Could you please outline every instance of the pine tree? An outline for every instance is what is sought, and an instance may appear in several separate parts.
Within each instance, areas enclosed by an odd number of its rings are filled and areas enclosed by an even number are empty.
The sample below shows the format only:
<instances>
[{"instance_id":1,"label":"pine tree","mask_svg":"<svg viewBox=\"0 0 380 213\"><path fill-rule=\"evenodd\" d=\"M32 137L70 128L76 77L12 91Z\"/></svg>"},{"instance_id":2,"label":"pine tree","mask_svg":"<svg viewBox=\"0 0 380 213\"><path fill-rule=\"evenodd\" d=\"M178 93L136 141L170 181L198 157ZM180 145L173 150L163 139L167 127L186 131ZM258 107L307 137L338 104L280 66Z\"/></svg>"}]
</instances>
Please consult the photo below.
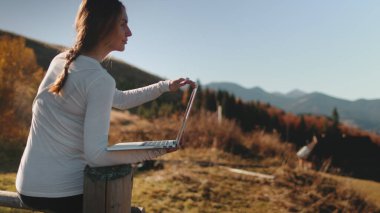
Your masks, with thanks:
<instances>
[{"instance_id":1,"label":"pine tree","mask_svg":"<svg viewBox=\"0 0 380 213\"><path fill-rule=\"evenodd\" d=\"M334 107L332 114L333 125L334 127L338 127L339 123L339 116L338 111L336 107Z\"/></svg>"},{"instance_id":2,"label":"pine tree","mask_svg":"<svg viewBox=\"0 0 380 213\"><path fill-rule=\"evenodd\" d=\"M196 110L198 111L200 110L202 106L203 94L203 87L202 89L200 80L197 80L197 85L198 89L197 90L197 94L195 98L195 102L194 105ZM189 86L189 92L190 90L191 86L190 88Z\"/></svg>"}]
</instances>

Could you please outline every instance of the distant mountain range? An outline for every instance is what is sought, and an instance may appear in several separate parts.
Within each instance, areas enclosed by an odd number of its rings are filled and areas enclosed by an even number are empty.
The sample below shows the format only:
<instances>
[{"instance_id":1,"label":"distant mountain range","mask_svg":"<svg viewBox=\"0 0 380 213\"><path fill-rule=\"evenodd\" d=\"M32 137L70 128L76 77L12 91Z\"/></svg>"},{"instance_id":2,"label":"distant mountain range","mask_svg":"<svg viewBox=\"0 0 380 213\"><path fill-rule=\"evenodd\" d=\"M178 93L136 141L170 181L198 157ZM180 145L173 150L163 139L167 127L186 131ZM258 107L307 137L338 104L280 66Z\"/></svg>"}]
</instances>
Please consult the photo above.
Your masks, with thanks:
<instances>
[{"instance_id":1,"label":"distant mountain range","mask_svg":"<svg viewBox=\"0 0 380 213\"><path fill-rule=\"evenodd\" d=\"M352 101L332 97L318 92L306 93L300 90L294 90L285 94L277 92L273 93L267 92L259 87L255 87L248 89L234 83L224 82L217 83L210 83L204 86L204 87L216 90L223 90L231 93L245 101L249 101L252 100L269 103L274 106L283 109L283 110L297 114L315 114L331 116L335 106L337 108L341 121L349 125L359 127L359 128L380 133L380 99L372 100L358 99L360 100Z\"/></svg>"}]
</instances>

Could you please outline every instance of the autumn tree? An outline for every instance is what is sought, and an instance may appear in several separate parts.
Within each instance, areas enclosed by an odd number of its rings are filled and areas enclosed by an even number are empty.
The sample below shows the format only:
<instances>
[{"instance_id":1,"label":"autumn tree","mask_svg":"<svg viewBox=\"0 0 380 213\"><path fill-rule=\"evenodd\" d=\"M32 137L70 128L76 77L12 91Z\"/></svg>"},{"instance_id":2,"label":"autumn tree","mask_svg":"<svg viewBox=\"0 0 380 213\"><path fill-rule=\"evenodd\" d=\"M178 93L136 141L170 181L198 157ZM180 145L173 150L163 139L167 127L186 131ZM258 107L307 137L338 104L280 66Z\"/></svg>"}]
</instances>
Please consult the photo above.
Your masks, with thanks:
<instances>
[{"instance_id":1,"label":"autumn tree","mask_svg":"<svg viewBox=\"0 0 380 213\"><path fill-rule=\"evenodd\" d=\"M43 71L37 64L34 52L31 48L26 47L24 38L5 36L1 36L0 39L0 148L0 165L1 171L11 171L16 168L22 153L28 134L32 112L32 103L39 84L43 76Z\"/></svg>"},{"instance_id":2,"label":"autumn tree","mask_svg":"<svg viewBox=\"0 0 380 213\"><path fill-rule=\"evenodd\" d=\"M19 38L7 36L1 36L0 39L0 120L1 124L0 131L0 136L3 138L11 138L26 137L25 132L27 130L30 123L31 115L31 105L39 84L43 76L43 71L37 64L35 55L33 50L25 46L25 41L23 38ZM3 125L6 123L10 125Z\"/></svg>"}]
</instances>

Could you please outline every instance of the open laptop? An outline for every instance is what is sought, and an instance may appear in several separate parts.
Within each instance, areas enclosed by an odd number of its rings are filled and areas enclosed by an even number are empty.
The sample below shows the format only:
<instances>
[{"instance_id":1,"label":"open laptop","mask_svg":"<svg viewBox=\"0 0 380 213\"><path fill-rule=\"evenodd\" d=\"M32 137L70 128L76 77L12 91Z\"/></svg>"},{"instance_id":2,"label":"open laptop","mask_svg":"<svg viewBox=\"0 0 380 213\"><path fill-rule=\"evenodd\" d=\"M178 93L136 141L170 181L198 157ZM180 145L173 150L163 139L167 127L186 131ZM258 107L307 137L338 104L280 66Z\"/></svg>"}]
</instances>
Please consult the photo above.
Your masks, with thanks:
<instances>
[{"instance_id":1,"label":"open laptop","mask_svg":"<svg viewBox=\"0 0 380 213\"><path fill-rule=\"evenodd\" d=\"M164 140L152 141L130 142L123 142L115 144L111 146L107 147L107 151L113 151L130 150L151 149L160 149L165 148L163 149L180 147L180 142L183 135L190 112L196 95L197 89L197 87L195 87L192 92L190 97L188 103L183 120L182 119L182 124L180 129L175 140Z\"/></svg>"}]
</instances>

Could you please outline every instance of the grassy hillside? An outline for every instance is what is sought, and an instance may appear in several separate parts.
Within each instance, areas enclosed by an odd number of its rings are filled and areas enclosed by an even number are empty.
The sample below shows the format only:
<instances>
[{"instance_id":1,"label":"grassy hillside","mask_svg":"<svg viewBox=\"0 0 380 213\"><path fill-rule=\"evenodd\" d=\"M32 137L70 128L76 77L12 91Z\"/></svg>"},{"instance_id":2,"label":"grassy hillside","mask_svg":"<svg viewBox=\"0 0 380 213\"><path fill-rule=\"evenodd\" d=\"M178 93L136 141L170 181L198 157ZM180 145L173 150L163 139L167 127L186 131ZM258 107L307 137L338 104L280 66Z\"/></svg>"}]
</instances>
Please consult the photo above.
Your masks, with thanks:
<instances>
[{"instance_id":1,"label":"grassy hillside","mask_svg":"<svg viewBox=\"0 0 380 213\"><path fill-rule=\"evenodd\" d=\"M206 149L187 149L166 156L160 159L164 169L137 172L135 176L132 201L134 206L143 206L147 212L268 212L380 212L380 206L376 206L380 201L380 197L371 195L363 196L364 189L375 186L379 188L380 184L370 185L361 185L359 192L355 186L345 185L346 178L338 177L341 181L335 180L335 177L325 177L318 173L301 171L296 169L291 169L285 166L279 167L263 164L259 161L248 161L237 156L215 150L211 151ZM245 170L255 171L275 175L275 180L268 180L241 174L236 174L225 169L225 166L235 167L243 164ZM0 174L0 190L7 190L14 191L14 185L15 173ZM0 207L0 212L31 212L29 211L16 211ZM213 163L208 165L198 163L198 161ZM210 153L215 158L210 161Z\"/></svg>"},{"instance_id":2,"label":"grassy hillside","mask_svg":"<svg viewBox=\"0 0 380 213\"><path fill-rule=\"evenodd\" d=\"M380 195L374 190L380 187L380 183L338 176L312 171L303 171L296 167L295 151L294 146L280 141L278 136L261 132L243 133L233 121L225 120L221 123L217 122L216 113L193 113L186 130L184 143L187 148L183 150L169 154L160 158L163 169L138 172L134 183L133 201L136 205L143 206L150 212L276 212L380 212ZM110 141L114 142L128 140L155 139L174 138L179 121L179 117L175 116L166 119L146 120L121 112L113 111L112 116ZM232 173L225 168L237 168L269 175L274 175L274 180L262 179L248 175ZM237 148L241 151L236 153Z\"/></svg>"},{"instance_id":3,"label":"grassy hillside","mask_svg":"<svg viewBox=\"0 0 380 213\"><path fill-rule=\"evenodd\" d=\"M380 206L376 206L380 201L379 194L375 192L369 193L371 188L380 188L380 183L363 182L355 188L356 183L346 184L347 178L331 175L327 176L318 172L301 170L295 167L294 149L279 141L277 137L259 132L246 135L241 133L232 121L225 120L222 124L216 124L216 115L211 113L206 116L201 114L201 118L195 114L191 117L186 134L185 144L188 148L160 157L155 163L155 168L143 170L142 166L135 174L132 203L136 206L143 206L147 212L380 212ZM168 138L175 134L179 120L176 115L171 118L155 120L146 120L130 114L117 111L112 111L111 140L115 142L121 140L132 140L142 138L150 139L163 137ZM14 190L14 183L15 173L0 174L0 190ZM227 168L234 168L257 173L274 176L274 179L262 178L252 175L232 172ZM232 153L235 146L227 148L230 140L247 148L245 155ZM221 130L227 130L226 127L233 129L218 137ZM211 128L219 134L210 133ZM254 143L256 149L250 149ZM3 208L0 211L10 211ZM361 180L349 179L357 182Z\"/></svg>"},{"instance_id":4,"label":"grassy hillside","mask_svg":"<svg viewBox=\"0 0 380 213\"><path fill-rule=\"evenodd\" d=\"M164 170L143 172L138 174L134 184L133 204L144 206L149 212L332 212L336 211L349 212L372 212L380 210L358 195L353 189L341 184L333 179L325 178L318 173L301 171L283 166L278 167L258 161L253 161L245 164L244 169L274 175L274 180L268 180L241 174L235 174L226 170L224 166L236 166L244 160L228 153L201 149L188 149L188 150L165 156ZM218 166L218 160L211 160L212 164L207 166L198 164L194 159L206 161L210 154L224 159L223 167ZM258 163L261 167L257 168Z\"/></svg>"}]
</instances>

